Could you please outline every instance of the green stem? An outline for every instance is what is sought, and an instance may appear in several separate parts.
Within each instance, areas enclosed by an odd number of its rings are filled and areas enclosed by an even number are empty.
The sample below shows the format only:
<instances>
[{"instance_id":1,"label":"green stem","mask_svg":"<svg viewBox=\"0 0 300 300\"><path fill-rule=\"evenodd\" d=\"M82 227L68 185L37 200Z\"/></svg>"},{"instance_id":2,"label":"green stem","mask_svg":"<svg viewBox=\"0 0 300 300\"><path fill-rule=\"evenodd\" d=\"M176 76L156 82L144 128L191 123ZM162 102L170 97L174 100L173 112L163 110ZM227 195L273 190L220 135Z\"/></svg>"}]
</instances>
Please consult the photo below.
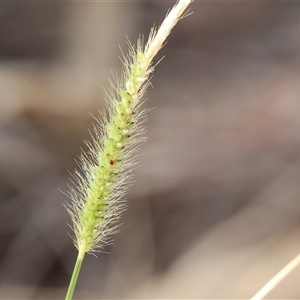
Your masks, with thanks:
<instances>
[{"instance_id":1,"label":"green stem","mask_svg":"<svg viewBox=\"0 0 300 300\"><path fill-rule=\"evenodd\" d=\"M72 275L68 289L65 299L66 300L72 300L73 295L76 285L77 281L80 271L81 267L84 257L85 253L83 252L84 253L79 252L77 258Z\"/></svg>"}]
</instances>

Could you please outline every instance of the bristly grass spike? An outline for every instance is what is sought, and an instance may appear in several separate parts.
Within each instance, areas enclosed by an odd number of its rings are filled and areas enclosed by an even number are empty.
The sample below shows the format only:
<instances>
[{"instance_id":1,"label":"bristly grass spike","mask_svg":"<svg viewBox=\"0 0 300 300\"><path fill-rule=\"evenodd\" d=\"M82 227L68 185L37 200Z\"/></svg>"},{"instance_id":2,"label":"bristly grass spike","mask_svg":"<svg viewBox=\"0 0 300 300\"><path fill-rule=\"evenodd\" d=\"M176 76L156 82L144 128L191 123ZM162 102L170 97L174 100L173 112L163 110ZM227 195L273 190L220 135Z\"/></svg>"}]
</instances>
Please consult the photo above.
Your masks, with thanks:
<instances>
[{"instance_id":1,"label":"bristly grass spike","mask_svg":"<svg viewBox=\"0 0 300 300\"><path fill-rule=\"evenodd\" d=\"M152 61L154 57L163 46L168 35L179 20L184 16L184 12L192 0L179 0L169 12L160 27L151 30L146 44L142 43L144 39L140 38L135 46L129 44L129 55L122 57L123 71L121 78L111 81L111 89L105 93L109 115L101 115L93 129L92 142L87 144L89 152L87 154L83 152L80 156L78 164L80 171L76 170L72 176L75 186L69 188L68 196L72 200L66 206L72 220L72 226L74 233L74 243L78 251L78 255L66 298L71 300L85 253L91 253L98 251L111 242L110 235L118 229L117 222L126 207L124 196L128 191L132 178L131 171L137 165L138 152L141 142L145 140L144 134L145 130L144 124L148 110L143 110L141 106L145 100L144 96L146 89L150 84L149 79L155 67Z\"/></svg>"}]
</instances>

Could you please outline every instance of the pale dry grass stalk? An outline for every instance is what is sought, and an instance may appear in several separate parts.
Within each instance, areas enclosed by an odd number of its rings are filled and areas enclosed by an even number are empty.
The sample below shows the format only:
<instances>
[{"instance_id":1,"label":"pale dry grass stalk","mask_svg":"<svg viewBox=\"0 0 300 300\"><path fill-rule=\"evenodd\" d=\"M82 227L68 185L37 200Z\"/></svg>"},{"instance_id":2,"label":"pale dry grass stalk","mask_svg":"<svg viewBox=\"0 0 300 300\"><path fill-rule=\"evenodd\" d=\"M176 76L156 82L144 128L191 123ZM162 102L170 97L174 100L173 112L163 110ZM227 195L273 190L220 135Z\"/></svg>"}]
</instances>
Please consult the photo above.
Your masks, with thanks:
<instances>
[{"instance_id":1,"label":"pale dry grass stalk","mask_svg":"<svg viewBox=\"0 0 300 300\"><path fill-rule=\"evenodd\" d=\"M298 266L300 265L300 254L299 254L282 269L272 278L249 300L261 300L275 288L282 280Z\"/></svg>"}]
</instances>

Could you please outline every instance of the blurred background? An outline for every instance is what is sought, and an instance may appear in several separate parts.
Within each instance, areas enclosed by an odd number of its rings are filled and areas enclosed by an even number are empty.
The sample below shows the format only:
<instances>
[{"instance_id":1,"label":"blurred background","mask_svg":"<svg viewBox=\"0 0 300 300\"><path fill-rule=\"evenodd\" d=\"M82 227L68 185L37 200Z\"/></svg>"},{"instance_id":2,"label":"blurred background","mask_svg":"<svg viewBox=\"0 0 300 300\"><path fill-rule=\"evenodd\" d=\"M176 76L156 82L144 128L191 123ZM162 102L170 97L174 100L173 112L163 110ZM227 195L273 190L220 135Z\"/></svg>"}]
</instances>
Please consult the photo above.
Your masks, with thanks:
<instances>
[{"instance_id":1,"label":"blurred background","mask_svg":"<svg viewBox=\"0 0 300 300\"><path fill-rule=\"evenodd\" d=\"M127 298L147 298L242 299L250 297L300 251L300 4L290 2L213 2L195 1L191 6L193 14L178 23L157 59L166 56L158 65L148 92L145 108L156 108L149 113L147 142L143 144L140 167L135 170L135 182L127 198L130 206L123 216L119 233L114 236L115 243L96 256L86 256L76 291L76 299ZM0 299L63 299L77 253L68 234L70 219L63 206L70 174L76 166L74 160L84 146L83 139L90 139L88 130L94 121L89 112L95 115L104 108L103 89L108 87L111 73L120 73L119 46L126 52L126 35L133 44L139 34L147 35L153 23L160 24L167 11L176 1L61 2L57 1L21 2L0 2L0 293ZM296 270L268 296L279 299L300 299L299 281L300 270Z\"/></svg>"}]
</instances>

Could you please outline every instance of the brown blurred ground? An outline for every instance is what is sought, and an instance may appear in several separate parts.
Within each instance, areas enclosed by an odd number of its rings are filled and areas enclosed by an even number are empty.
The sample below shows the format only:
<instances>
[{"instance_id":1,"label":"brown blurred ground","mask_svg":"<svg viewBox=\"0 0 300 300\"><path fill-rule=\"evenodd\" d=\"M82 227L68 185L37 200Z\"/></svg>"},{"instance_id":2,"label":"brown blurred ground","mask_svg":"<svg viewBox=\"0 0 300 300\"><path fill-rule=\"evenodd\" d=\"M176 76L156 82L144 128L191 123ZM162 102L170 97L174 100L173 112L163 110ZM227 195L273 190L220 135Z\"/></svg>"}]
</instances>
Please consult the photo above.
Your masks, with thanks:
<instances>
[{"instance_id":1,"label":"brown blurred ground","mask_svg":"<svg viewBox=\"0 0 300 300\"><path fill-rule=\"evenodd\" d=\"M148 141L143 146L140 168L135 171L136 181L128 197L129 207L123 218L120 233L114 236L116 242L104 253L86 258L77 290L78 299L99 298L168 298L241 299L251 297L259 288L300 251L300 164L299 160L300 66L300 7L299 3L243 2L194 2L190 9L195 13L178 24L161 54L166 56L158 66L148 96L147 107L157 107L149 113ZM76 252L67 234L69 218L62 205L67 198L58 190L67 191L68 171L75 168L74 158L78 155L93 121L87 111L96 114L103 106L102 86L108 87L107 75L120 69L118 45L125 49L126 35L134 42L139 33L147 34L153 23L160 23L171 2L41 3L0 3L0 29L0 140L0 222L1 245L0 250L0 299L62 299L73 265ZM296 269L269 297L280 299L300 299L297 280L299 273Z\"/></svg>"}]
</instances>

